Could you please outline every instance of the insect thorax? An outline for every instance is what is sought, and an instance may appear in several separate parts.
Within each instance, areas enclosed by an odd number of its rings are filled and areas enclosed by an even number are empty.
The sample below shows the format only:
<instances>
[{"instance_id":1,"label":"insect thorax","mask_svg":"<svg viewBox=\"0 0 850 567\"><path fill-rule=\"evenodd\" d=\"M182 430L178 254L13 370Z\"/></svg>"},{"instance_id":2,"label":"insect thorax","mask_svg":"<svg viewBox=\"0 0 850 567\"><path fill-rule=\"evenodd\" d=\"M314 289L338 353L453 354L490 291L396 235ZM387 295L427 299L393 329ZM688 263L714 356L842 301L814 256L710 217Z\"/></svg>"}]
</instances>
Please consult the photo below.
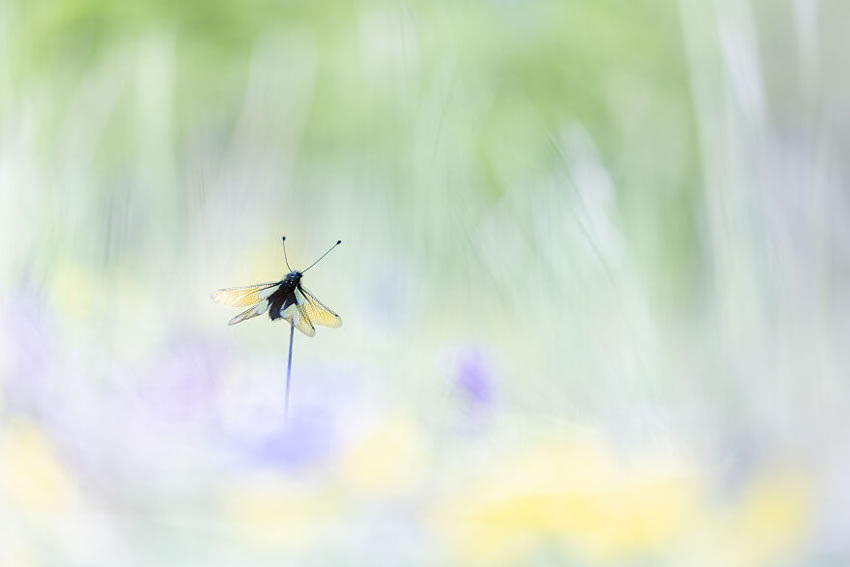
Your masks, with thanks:
<instances>
[{"instance_id":1,"label":"insect thorax","mask_svg":"<svg viewBox=\"0 0 850 567\"><path fill-rule=\"evenodd\" d=\"M301 272L296 271L292 271L286 275L282 282L281 287L288 290L292 291L296 287L300 280L302 276Z\"/></svg>"}]
</instances>

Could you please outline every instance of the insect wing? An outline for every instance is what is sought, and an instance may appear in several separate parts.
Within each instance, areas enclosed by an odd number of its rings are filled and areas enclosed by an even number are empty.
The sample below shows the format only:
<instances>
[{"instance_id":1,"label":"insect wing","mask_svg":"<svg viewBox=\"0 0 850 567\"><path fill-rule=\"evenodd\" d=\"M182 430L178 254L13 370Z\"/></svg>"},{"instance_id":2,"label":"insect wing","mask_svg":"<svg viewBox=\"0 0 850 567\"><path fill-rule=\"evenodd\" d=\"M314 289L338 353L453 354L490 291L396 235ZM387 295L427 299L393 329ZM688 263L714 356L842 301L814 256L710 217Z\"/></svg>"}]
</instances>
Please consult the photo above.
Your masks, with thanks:
<instances>
[{"instance_id":1,"label":"insect wing","mask_svg":"<svg viewBox=\"0 0 850 567\"><path fill-rule=\"evenodd\" d=\"M268 300L262 300L262 301L231 319L227 324L231 326L257 316L261 315L266 312L269 306Z\"/></svg>"},{"instance_id":2,"label":"insect wing","mask_svg":"<svg viewBox=\"0 0 850 567\"><path fill-rule=\"evenodd\" d=\"M297 310L299 314L295 322L295 326L306 335L311 337L315 335L315 328L311 320L304 310L304 305L298 305Z\"/></svg>"},{"instance_id":3,"label":"insect wing","mask_svg":"<svg viewBox=\"0 0 850 567\"><path fill-rule=\"evenodd\" d=\"M282 319L288 321L300 331L309 337L313 337L315 334L315 328L306 314L302 310L301 305L296 304L290 305L282 311L281 315Z\"/></svg>"},{"instance_id":4,"label":"insect wing","mask_svg":"<svg viewBox=\"0 0 850 567\"><path fill-rule=\"evenodd\" d=\"M300 285L296 293L300 291L304 299L299 305L299 309L309 318L311 323L333 328L340 327L342 323L341 317L325 305L319 300L308 290Z\"/></svg>"},{"instance_id":5,"label":"insect wing","mask_svg":"<svg viewBox=\"0 0 850 567\"><path fill-rule=\"evenodd\" d=\"M269 282L250 286L227 288L216 291L211 298L218 303L226 305L239 306L246 306L256 304L268 298L277 288L281 282Z\"/></svg>"}]
</instances>

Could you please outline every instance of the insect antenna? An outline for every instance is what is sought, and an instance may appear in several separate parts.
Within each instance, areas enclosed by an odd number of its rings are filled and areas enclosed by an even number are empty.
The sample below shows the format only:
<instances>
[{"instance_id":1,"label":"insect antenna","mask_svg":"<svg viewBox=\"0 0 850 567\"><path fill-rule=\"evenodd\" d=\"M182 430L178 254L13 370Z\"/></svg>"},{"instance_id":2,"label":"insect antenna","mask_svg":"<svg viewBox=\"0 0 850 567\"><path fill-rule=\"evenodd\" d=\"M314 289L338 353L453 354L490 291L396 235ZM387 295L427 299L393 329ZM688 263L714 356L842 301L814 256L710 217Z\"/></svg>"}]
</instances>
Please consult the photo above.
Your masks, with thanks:
<instances>
[{"instance_id":1,"label":"insect antenna","mask_svg":"<svg viewBox=\"0 0 850 567\"><path fill-rule=\"evenodd\" d=\"M308 270L314 266L326 256L337 246L341 244L343 242L339 239L335 244L330 247L330 249L321 256L314 262L309 266L305 269L301 272L304 273Z\"/></svg>"},{"instance_id":2,"label":"insect antenna","mask_svg":"<svg viewBox=\"0 0 850 567\"><path fill-rule=\"evenodd\" d=\"M291 267L289 266L285 248L285 236L282 236L282 243L285 260L287 267L288 270L292 271Z\"/></svg>"}]
</instances>

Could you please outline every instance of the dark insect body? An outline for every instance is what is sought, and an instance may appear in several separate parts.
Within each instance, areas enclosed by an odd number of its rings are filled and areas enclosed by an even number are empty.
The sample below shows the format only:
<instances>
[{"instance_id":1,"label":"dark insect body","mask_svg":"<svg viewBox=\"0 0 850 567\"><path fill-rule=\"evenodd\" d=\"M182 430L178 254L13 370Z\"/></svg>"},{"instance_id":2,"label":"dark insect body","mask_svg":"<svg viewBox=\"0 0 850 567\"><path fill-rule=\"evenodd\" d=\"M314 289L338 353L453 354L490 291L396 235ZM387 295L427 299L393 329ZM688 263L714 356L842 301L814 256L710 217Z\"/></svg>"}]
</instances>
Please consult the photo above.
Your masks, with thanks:
<instances>
[{"instance_id":1,"label":"dark insect body","mask_svg":"<svg viewBox=\"0 0 850 567\"><path fill-rule=\"evenodd\" d=\"M272 320L284 317L281 314L290 306L297 303L296 300L295 292L299 285L302 275L299 271L291 271L284 279L279 282L279 287L269 296L268 300L270 305L269 311L269 315Z\"/></svg>"}]
</instances>

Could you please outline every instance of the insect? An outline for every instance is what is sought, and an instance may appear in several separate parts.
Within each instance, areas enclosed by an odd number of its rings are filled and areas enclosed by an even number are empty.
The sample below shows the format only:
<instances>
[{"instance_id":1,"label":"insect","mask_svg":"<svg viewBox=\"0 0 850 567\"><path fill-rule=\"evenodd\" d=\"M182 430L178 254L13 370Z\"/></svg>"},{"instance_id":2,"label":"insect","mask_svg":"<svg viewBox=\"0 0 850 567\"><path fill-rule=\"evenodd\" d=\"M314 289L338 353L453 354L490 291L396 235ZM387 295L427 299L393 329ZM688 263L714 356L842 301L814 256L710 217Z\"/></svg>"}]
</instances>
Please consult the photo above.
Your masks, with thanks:
<instances>
[{"instance_id":1,"label":"insect","mask_svg":"<svg viewBox=\"0 0 850 567\"><path fill-rule=\"evenodd\" d=\"M268 312L272 320L283 319L309 337L315 336L315 324L333 328L341 326L342 321L339 315L325 305L302 285L303 274L319 262L341 243L340 239L326 252L303 271L292 270L285 254L285 235L282 239L285 261L289 272L282 280L248 286L220 289L213 294L212 299L221 304L236 306L251 306L228 321L228 325L234 325Z\"/></svg>"}]
</instances>

